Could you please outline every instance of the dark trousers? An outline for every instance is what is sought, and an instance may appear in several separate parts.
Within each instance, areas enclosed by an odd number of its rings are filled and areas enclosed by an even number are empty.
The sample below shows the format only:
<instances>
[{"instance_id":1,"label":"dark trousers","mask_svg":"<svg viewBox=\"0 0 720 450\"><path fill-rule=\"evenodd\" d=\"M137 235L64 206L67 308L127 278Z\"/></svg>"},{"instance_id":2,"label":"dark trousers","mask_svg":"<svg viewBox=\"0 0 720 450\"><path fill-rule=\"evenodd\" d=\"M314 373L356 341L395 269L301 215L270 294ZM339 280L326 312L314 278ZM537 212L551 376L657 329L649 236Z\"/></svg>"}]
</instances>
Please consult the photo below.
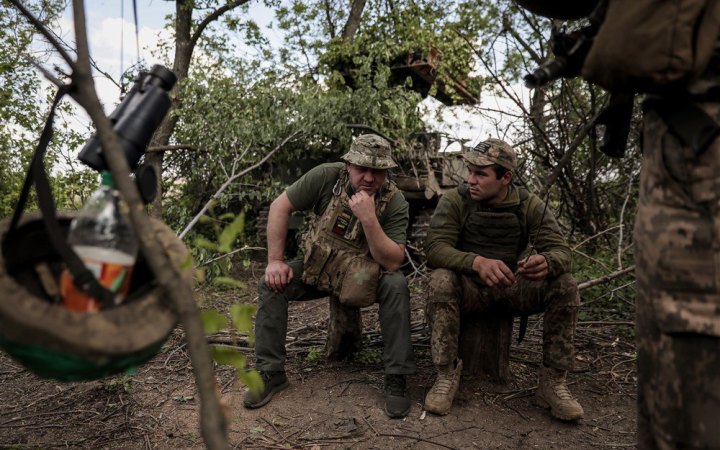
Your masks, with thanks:
<instances>
[{"instance_id":1,"label":"dark trousers","mask_svg":"<svg viewBox=\"0 0 720 450\"><path fill-rule=\"evenodd\" d=\"M303 261L293 261L289 263L293 271L293 279L282 292L274 292L265 285L264 281L260 282L259 303L255 324L256 341L255 348L257 368L263 371L284 371L286 356L285 345L287 330L289 301L305 301L326 297L330 294L302 282ZM406 279L401 272L390 272L382 274L377 291L377 301L379 305L379 317L382 337L384 346L383 351L384 370L386 374L412 374L415 370L410 331L410 315L409 292Z\"/></svg>"}]
</instances>

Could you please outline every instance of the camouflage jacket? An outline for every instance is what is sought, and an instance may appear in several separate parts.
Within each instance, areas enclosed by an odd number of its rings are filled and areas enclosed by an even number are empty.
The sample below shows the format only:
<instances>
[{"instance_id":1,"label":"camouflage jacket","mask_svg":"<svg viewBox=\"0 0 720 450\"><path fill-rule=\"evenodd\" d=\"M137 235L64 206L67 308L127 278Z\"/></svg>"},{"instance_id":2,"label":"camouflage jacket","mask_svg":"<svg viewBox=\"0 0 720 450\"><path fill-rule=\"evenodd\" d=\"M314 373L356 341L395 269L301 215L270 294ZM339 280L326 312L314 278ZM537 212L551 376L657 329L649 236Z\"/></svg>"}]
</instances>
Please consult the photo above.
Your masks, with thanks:
<instances>
[{"instance_id":1,"label":"camouflage jacket","mask_svg":"<svg viewBox=\"0 0 720 450\"><path fill-rule=\"evenodd\" d=\"M472 209L478 204L468 197L462 195L457 188L447 192L441 198L431 220L425 243L427 258L430 265L439 268L445 268L466 274L473 274L472 265L475 256L483 254L460 250L465 247L462 237L467 234L468 218ZM523 218L523 234L533 244L536 251L547 259L549 267L549 277L555 277L571 270L571 252L552 213L545 209L543 201L536 195L529 193L526 200L521 203L520 188L511 185L507 198L499 204L483 210L490 212L494 210L503 211L519 206L522 210L519 216ZM517 252L521 255L528 252L528 247Z\"/></svg>"}]
</instances>

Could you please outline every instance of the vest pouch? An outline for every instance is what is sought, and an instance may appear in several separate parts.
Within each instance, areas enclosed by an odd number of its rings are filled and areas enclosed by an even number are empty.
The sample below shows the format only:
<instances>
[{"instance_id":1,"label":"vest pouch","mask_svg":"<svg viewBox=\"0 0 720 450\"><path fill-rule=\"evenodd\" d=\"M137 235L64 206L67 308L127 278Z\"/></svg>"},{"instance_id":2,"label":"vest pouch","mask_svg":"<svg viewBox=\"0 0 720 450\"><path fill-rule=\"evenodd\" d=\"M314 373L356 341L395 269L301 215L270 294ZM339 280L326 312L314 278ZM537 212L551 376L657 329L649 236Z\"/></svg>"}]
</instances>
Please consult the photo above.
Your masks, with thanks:
<instances>
[{"instance_id":1,"label":"vest pouch","mask_svg":"<svg viewBox=\"0 0 720 450\"><path fill-rule=\"evenodd\" d=\"M339 300L343 305L355 307L364 307L372 305L376 300L378 284L381 270L379 264L365 256L355 256L350 260L344 276L342 280L338 294Z\"/></svg>"},{"instance_id":2,"label":"vest pouch","mask_svg":"<svg viewBox=\"0 0 720 450\"><path fill-rule=\"evenodd\" d=\"M607 12L582 68L582 76L589 81L595 83L612 92L649 92L659 93L681 87L704 73L720 35L720 0L609 0Z\"/></svg>"},{"instance_id":3,"label":"vest pouch","mask_svg":"<svg viewBox=\"0 0 720 450\"><path fill-rule=\"evenodd\" d=\"M332 287L329 277L324 272L325 267L333 255L332 249L316 242L310 245L309 252L306 248L302 278L303 283L312 285L323 291L331 291Z\"/></svg>"}]
</instances>

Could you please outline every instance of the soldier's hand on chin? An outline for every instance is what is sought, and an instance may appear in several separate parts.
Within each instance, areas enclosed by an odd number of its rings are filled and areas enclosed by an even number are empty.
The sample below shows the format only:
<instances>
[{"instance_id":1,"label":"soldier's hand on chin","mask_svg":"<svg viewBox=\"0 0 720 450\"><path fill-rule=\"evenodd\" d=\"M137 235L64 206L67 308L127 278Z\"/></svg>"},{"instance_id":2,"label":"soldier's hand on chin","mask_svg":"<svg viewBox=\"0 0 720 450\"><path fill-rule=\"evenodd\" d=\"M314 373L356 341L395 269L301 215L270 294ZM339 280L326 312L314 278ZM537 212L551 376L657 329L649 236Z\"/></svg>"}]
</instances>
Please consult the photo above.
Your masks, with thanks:
<instances>
[{"instance_id":1,"label":"soldier's hand on chin","mask_svg":"<svg viewBox=\"0 0 720 450\"><path fill-rule=\"evenodd\" d=\"M264 280L266 285L273 291L280 292L284 290L285 288L293 278L293 272L290 266L282 261L270 261L266 267Z\"/></svg>"},{"instance_id":2,"label":"soldier's hand on chin","mask_svg":"<svg viewBox=\"0 0 720 450\"><path fill-rule=\"evenodd\" d=\"M370 196L366 191L360 190L351 197L349 201L349 205L354 214L361 223L375 216L375 207L374 194Z\"/></svg>"},{"instance_id":3,"label":"soldier's hand on chin","mask_svg":"<svg viewBox=\"0 0 720 450\"><path fill-rule=\"evenodd\" d=\"M481 281L489 287L497 288L498 287L509 287L514 283L515 279L514 275L508 266L500 260L485 258L478 255L473 261L472 269L478 274Z\"/></svg>"},{"instance_id":4,"label":"soldier's hand on chin","mask_svg":"<svg viewBox=\"0 0 720 450\"><path fill-rule=\"evenodd\" d=\"M539 281L545 279L549 273L549 267L546 258L542 255L535 254L518 263L518 274L522 276L522 277L531 281Z\"/></svg>"}]
</instances>

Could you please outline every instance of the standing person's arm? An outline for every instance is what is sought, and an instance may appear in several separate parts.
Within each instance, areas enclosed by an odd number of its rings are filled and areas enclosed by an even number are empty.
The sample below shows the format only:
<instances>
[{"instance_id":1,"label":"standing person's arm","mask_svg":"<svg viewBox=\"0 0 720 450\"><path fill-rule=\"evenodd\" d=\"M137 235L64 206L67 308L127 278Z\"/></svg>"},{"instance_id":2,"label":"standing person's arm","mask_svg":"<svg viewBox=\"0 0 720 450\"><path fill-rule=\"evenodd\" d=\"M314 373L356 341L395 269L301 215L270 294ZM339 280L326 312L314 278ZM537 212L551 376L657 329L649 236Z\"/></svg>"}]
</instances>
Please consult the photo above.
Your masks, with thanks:
<instances>
[{"instance_id":1,"label":"standing person's arm","mask_svg":"<svg viewBox=\"0 0 720 450\"><path fill-rule=\"evenodd\" d=\"M374 197L363 191L359 191L350 198L349 205L353 212L361 224L367 241L372 258L386 270L391 271L397 270L402 264L404 257L404 245L395 242L387 236L381 226L375 211L375 206Z\"/></svg>"},{"instance_id":2,"label":"standing person's arm","mask_svg":"<svg viewBox=\"0 0 720 450\"><path fill-rule=\"evenodd\" d=\"M278 292L284 290L293 277L292 269L284 261L284 252L289 224L289 216L295 209L288 197L285 191L271 203L268 216L267 231L268 264L265 271L265 284L272 290Z\"/></svg>"}]
</instances>

